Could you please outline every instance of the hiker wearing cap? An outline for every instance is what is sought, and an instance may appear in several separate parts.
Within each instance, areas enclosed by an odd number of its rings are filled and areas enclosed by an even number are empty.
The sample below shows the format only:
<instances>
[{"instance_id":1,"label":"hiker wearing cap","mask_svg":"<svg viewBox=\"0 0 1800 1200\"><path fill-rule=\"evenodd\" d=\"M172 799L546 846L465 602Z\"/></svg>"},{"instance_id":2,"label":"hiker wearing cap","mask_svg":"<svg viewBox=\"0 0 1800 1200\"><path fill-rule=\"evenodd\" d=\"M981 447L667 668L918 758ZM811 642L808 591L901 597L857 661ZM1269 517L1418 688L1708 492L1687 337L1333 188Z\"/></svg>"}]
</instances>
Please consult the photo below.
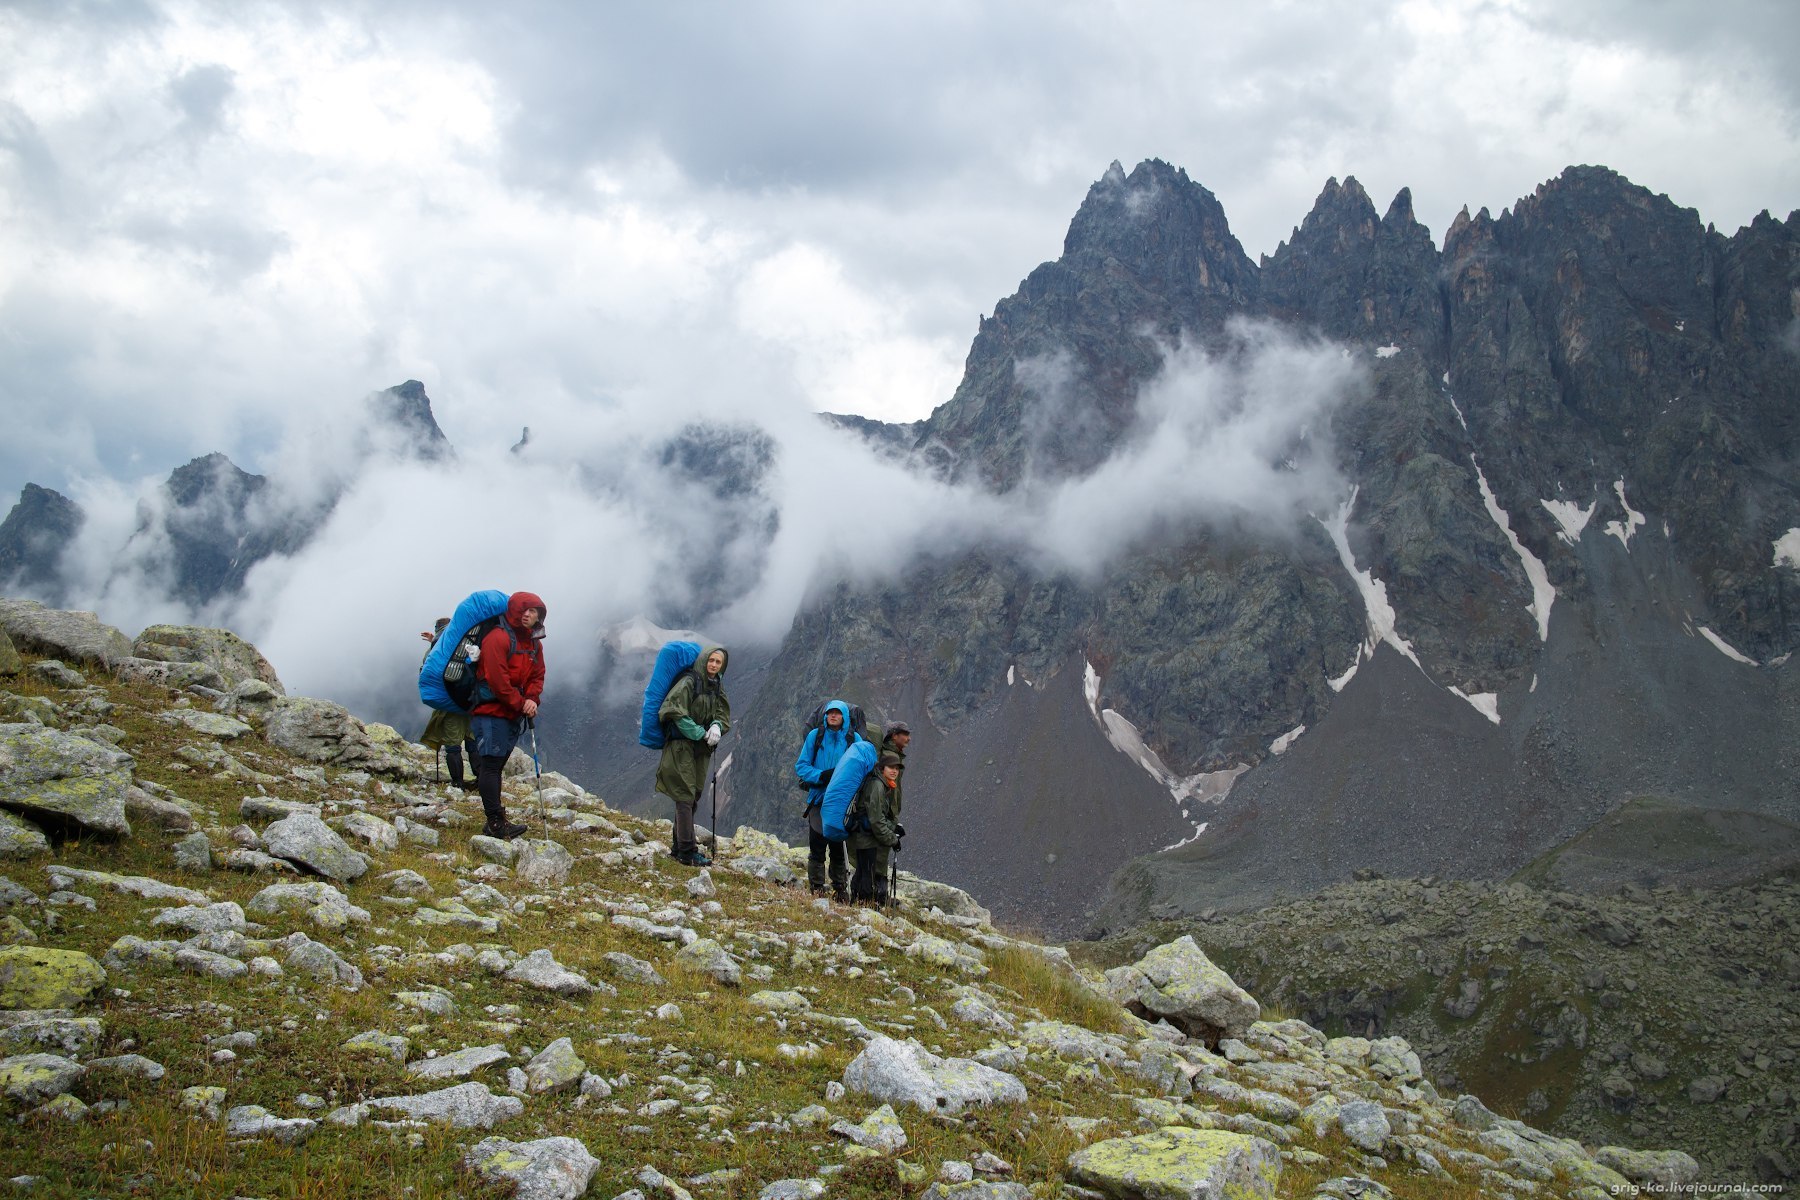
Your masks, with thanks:
<instances>
[{"instance_id":1,"label":"hiker wearing cap","mask_svg":"<svg viewBox=\"0 0 1800 1200\"><path fill-rule=\"evenodd\" d=\"M795 763L796 777L807 789L807 817L809 834L808 883L813 895L825 895L828 876L832 897L840 902L848 901L848 872L844 843L828 841L824 836L821 813L824 794L835 768L849 747L859 736L849 726L850 708L844 701L834 699L825 705L822 726L808 729Z\"/></svg>"},{"instance_id":2,"label":"hiker wearing cap","mask_svg":"<svg viewBox=\"0 0 1800 1200\"><path fill-rule=\"evenodd\" d=\"M903 765L900 755L890 750L881 753L875 766L859 790L846 821L846 846L854 856L855 867L851 882L851 900L885 905L888 901L888 868L891 854L899 848L904 831L899 822L901 801L900 780Z\"/></svg>"},{"instance_id":3,"label":"hiker wearing cap","mask_svg":"<svg viewBox=\"0 0 1800 1200\"><path fill-rule=\"evenodd\" d=\"M901 790L903 786L907 749L912 735L906 722L896 720L883 727L870 726L867 732L869 737L876 745L879 752L895 754L900 761L902 772L901 780L895 784L895 811L899 811Z\"/></svg>"},{"instance_id":4,"label":"hiker wearing cap","mask_svg":"<svg viewBox=\"0 0 1800 1200\"><path fill-rule=\"evenodd\" d=\"M421 744L435 751L441 747L448 769L450 786L460 791L466 790L464 754L466 748L470 767L473 768L476 753L468 714L432 708L427 725L419 740ZM450 622L449 616L436 619L433 632L422 632L420 637L428 643L426 658Z\"/></svg>"},{"instance_id":5,"label":"hiker wearing cap","mask_svg":"<svg viewBox=\"0 0 1800 1200\"><path fill-rule=\"evenodd\" d=\"M683 673L670 688L657 713L666 735L655 779L655 790L671 799L676 807L671 852L676 861L691 866L709 866L711 859L699 849L693 815L708 777L713 753L724 733L730 729L730 706L722 684L729 656L724 646L707 647L693 667Z\"/></svg>"},{"instance_id":6,"label":"hiker wearing cap","mask_svg":"<svg viewBox=\"0 0 1800 1200\"><path fill-rule=\"evenodd\" d=\"M479 685L470 720L475 747L476 779L486 820L484 834L509 840L526 833L526 826L508 821L501 793L502 770L523 732L525 723L537 715L544 684L545 666L541 645L546 607L538 595L518 591L510 596L504 615L481 641L477 662Z\"/></svg>"}]
</instances>

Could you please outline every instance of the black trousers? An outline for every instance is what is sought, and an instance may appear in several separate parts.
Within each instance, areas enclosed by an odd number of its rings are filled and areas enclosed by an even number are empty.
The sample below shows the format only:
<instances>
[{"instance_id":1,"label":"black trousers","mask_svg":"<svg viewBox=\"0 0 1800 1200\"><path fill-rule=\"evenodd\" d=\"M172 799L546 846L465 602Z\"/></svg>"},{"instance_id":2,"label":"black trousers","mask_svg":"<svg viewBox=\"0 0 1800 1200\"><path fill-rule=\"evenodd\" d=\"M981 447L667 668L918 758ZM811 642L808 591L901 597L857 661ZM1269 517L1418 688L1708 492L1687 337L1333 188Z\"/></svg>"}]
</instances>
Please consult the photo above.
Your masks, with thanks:
<instances>
[{"instance_id":1,"label":"black trousers","mask_svg":"<svg viewBox=\"0 0 1800 1200\"><path fill-rule=\"evenodd\" d=\"M822 891L826 886L828 877L830 886L834 892L843 893L846 888L848 872L845 847L843 843L828 841L819 830L809 828L808 882L811 888Z\"/></svg>"},{"instance_id":2,"label":"black trousers","mask_svg":"<svg viewBox=\"0 0 1800 1200\"><path fill-rule=\"evenodd\" d=\"M855 850L855 868L851 881L851 897L853 902L864 901L885 905L888 900L887 864L890 858L880 847Z\"/></svg>"},{"instance_id":3,"label":"black trousers","mask_svg":"<svg viewBox=\"0 0 1800 1200\"><path fill-rule=\"evenodd\" d=\"M460 788L465 782L464 754L466 749L469 762L473 764L477 758L474 740L472 736L460 745L451 745L444 747L444 758L448 769L449 781Z\"/></svg>"},{"instance_id":4,"label":"black trousers","mask_svg":"<svg viewBox=\"0 0 1800 1200\"><path fill-rule=\"evenodd\" d=\"M474 757L476 781L488 827L497 827L505 823L506 815L501 788L502 774L507 757L478 755Z\"/></svg>"}]
</instances>

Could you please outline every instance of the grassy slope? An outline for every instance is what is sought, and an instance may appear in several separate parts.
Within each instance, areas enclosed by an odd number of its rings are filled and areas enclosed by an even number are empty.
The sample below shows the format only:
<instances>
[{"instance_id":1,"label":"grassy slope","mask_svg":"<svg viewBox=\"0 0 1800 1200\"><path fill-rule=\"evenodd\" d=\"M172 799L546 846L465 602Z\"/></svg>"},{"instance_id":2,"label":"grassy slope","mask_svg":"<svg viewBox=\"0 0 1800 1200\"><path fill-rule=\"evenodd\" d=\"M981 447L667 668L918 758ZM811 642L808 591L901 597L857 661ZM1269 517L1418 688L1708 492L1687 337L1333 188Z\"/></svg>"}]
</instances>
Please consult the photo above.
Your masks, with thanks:
<instances>
[{"instance_id":1,"label":"grassy slope","mask_svg":"<svg viewBox=\"0 0 1800 1200\"><path fill-rule=\"evenodd\" d=\"M35 1197L372 1197L505 1194L460 1172L459 1159L484 1131L322 1127L301 1145L227 1140L222 1122L195 1119L179 1109L181 1088L211 1084L227 1089L226 1105L261 1104L280 1117L305 1116L295 1098L309 1092L333 1107L362 1098L433 1090L393 1063L343 1052L344 1040L371 1028L411 1038L411 1058L500 1041L514 1059L473 1076L504 1092L504 1069L564 1035L594 1073L631 1079L609 1099L586 1103L570 1093L527 1099L525 1113L491 1132L517 1140L560 1134L580 1139L603 1164L589 1194L615 1196L646 1163L677 1179L733 1168L741 1173L695 1189L697 1196L753 1197L766 1182L846 1167L830 1180L830 1196L884 1198L921 1192L943 1161L996 1152L1040 1195L1059 1195L1062 1163L1084 1141L1052 1118L1068 1114L1103 1120L1098 1137L1139 1131L1130 1100L1157 1092L1133 1074L1033 1057L1022 1073L1032 1102L943 1119L902 1112L910 1143L898 1157L857 1160L824 1127L749 1131L820 1102L862 1044L825 1021L769 1015L746 1002L756 988L799 988L819 1013L847 1016L950 1056L968 1056L993 1042L987 1031L945 1018L958 978L904 956L879 934L910 940L912 925L865 911L817 907L801 892L715 869L722 916L701 916L683 888L695 874L659 855L650 866L603 863L610 840L564 832L556 836L578 856L568 887L537 895L505 874L489 880L514 907L495 942L523 953L544 948L594 980L610 978L602 955L615 950L651 960L665 976L667 988L615 980L619 993L575 1004L503 980L441 951L479 936L408 923L409 909L383 901L380 874L405 867L427 877L439 897L452 896L479 862L466 854L471 822L446 830L438 850L403 844L346 891L374 920L333 935L289 917L269 918L269 939L300 928L362 967L368 986L352 993L296 975L222 983L154 966L110 973L110 991L78 1013L103 1019L106 1037L90 1057L135 1051L169 1068L163 1081L77 1088L84 1100L125 1099L130 1103L73 1124L40 1115L0 1123L0 1175L40 1175ZM88 674L108 692L140 778L165 785L190 803L219 848L251 783L190 765L180 752L206 742L153 719L176 695ZM274 878L223 873L183 876L171 862L172 837L144 825L126 842L71 841L36 859L9 864L9 876L43 896L48 861L181 883L244 905ZM1043 1017L1126 1031L1136 1022L1030 950L989 952L983 986L1021 1019ZM689 903L689 922L771 977L733 990L676 967L672 947L610 924L605 905ZM159 936L148 921L167 904L86 887L95 904L15 908L44 945L78 949L100 958L120 935ZM227 746L239 763L280 779L268 793L333 806L359 799L385 817L394 804L330 771L324 789L289 775L294 763L253 736ZM1288 1167L1279 1194L1304 1198L1321 1179L1358 1170L1344 1141L1301 1134L1294 1145L1328 1157L1330 1166ZM1465 1167L1452 1185L1395 1168L1382 1179L1401 1198L1481 1196ZM396 991L441 986L455 998L454 1015L432 1018L396 1005ZM206 1039L237 1030L257 1031L258 1044L217 1062ZM67 696L27 675L5 683L14 693L58 702ZM667 840L662 828L608 812L640 842ZM854 1094L827 1107L857 1122L876 1105ZM682 1101L677 1114L643 1117L639 1108L662 1097ZM672 1000L683 1010L680 1021L659 1020L653 1010ZM866 967L849 965L857 942L875 959ZM782 1047L816 1047L797 1058Z\"/></svg>"}]
</instances>

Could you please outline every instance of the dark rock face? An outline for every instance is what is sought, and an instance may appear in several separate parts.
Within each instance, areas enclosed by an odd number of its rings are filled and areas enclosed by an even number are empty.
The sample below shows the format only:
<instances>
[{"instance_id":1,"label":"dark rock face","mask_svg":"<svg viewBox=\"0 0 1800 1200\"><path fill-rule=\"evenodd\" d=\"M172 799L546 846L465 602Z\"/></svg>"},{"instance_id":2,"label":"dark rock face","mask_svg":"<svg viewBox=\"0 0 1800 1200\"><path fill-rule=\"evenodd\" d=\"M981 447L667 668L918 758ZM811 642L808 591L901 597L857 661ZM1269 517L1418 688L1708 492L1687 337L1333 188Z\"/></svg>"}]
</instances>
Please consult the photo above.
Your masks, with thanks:
<instances>
[{"instance_id":1,"label":"dark rock face","mask_svg":"<svg viewBox=\"0 0 1800 1200\"><path fill-rule=\"evenodd\" d=\"M4 522L0 522L0 592L37 596L58 607L65 597L59 562L61 553L82 527L83 515L78 505L54 490L27 483Z\"/></svg>"},{"instance_id":2,"label":"dark rock face","mask_svg":"<svg viewBox=\"0 0 1800 1200\"><path fill-rule=\"evenodd\" d=\"M163 489L168 503L161 517L172 561L172 594L197 609L225 592L241 587L245 573L261 557L250 544L255 532L254 504L267 486L267 478L244 472L222 454L215 453L195 459L172 472ZM138 536L146 535L151 518L146 514Z\"/></svg>"},{"instance_id":3,"label":"dark rock face","mask_svg":"<svg viewBox=\"0 0 1800 1200\"><path fill-rule=\"evenodd\" d=\"M1146 329L1171 340L1183 333L1214 333L1228 316L1246 311L1257 291L1257 270L1231 232L1218 201L1179 169L1149 160L1127 175L1116 162L1091 189L1069 230L1062 259L1041 265L982 322L955 397L925 420L916 444L948 464L951 474L1009 491L1028 477L1086 472L1105 460L1134 416L1136 387L1161 365L1155 342L1143 335Z\"/></svg>"},{"instance_id":4,"label":"dark rock face","mask_svg":"<svg viewBox=\"0 0 1800 1200\"><path fill-rule=\"evenodd\" d=\"M1244 906L1373 867L1491 876L1577 834L1634 793L1667 796L1673 803L1796 819L1795 702L1782 656L1800 643L1799 572L1773 563L1772 544L1800 523L1795 394L1800 220L1762 217L1730 239L1688 211L1601 168L1573 167L1496 220L1485 212L1456 221L1439 252L1401 191L1381 217L1355 179L1327 184L1313 211L1275 255L1251 265L1214 199L1162 163L1114 169L1089 192L1059 259L1036 270L980 327L957 394L918 429L912 453L954 479L980 480L998 493L1082 477L1133 437L1140 393L1183 339L1229 355L1234 318L1271 321L1339 342L1365 366L1368 386L1332 414L1328 446L1353 501L1336 545L1330 511L1283 529L1190 519L1123 550L1100 579L1050 575L1003 545L929 562L898 585L828 594L798 619L740 723L731 818L799 836L797 793L784 788L802 712L841 694L878 712L931 724L941 750L913 755L906 782L923 849L935 820L951 826L936 849L944 879L975 886L1004 917L1059 921L1013 873L1003 849L1036 821L1091 837L1088 876L1125 863L1110 832L1122 815L1106 790L1072 792L1031 757L984 756L973 764L952 748L993 725L1019 678L1074 690L1091 667L1097 694L1083 723L1057 727L1150 779L1107 743L1109 707L1140 733L1170 785L1163 815L1210 827L1192 844L1137 861L1116 880L1099 924L1119 928L1150 913ZM968 837L971 812L927 798L982 792L980 815L1031 798L997 839ZM1370 655L1370 611L1351 569L1381 589L1395 617L1391 641ZM1215 809L1179 785L1198 773L1245 771ZM965 775L989 757L1008 764L973 790Z\"/></svg>"},{"instance_id":5,"label":"dark rock face","mask_svg":"<svg viewBox=\"0 0 1800 1200\"><path fill-rule=\"evenodd\" d=\"M436 421L423 384L416 380L409 380L374 394L369 398L370 409L378 428L398 433L406 450L425 461L440 461L454 456L453 448Z\"/></svg>"}]
</instances>

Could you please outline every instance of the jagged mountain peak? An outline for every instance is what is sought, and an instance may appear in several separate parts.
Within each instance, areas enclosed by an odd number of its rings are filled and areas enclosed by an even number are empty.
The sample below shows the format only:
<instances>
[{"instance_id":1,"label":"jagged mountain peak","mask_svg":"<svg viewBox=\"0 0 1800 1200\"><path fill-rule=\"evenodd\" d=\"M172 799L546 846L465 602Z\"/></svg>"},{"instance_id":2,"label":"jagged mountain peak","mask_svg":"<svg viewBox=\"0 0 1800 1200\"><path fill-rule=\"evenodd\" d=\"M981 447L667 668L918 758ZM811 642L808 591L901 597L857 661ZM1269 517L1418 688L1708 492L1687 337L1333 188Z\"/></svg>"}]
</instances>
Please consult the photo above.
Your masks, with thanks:
<instances>
[{"instance_id":1,"label":"jagged mountain peak","mask_svg":"<svg viewBox=\"0 0 1800 1200\"><path fill-rule=\"evenodd\" d=\"M1223 207L1209 190L1190 179L1185 170L1151 158L1124 175L1116 161L1090 189L1065 235L1064 260L1073 263L1112 259L1140 274L1165 277L1172 283L1230 296L1242 296L1254 291L1255 267L1230 229Z\"/></svg>"},{"instance_id":2,"label":"jagged mountain peak","mask_svg":"<svg viewBox=\"0 0 1800 1200\"><path fill-rule=\"evenodd\" d=\"M1414 210L1412 194L1409 187L1403 186L1396 194L1382 220L1382 225L1418 225Z\"/></svg>"},{"instance_id":3,"label":"jagged mountain peak","mask_svg":"<svg viewBox=\"0 0 1800 1200\"><path fill-rule=\"evenodd\" d=\"M213 452L196 458L172 471L164 487L173 502L179 507L191 507L209 496L222 494L239 497L247 497L262 489L267 481L265 477L244 471L222 452Z\"/></svg>"},{"instance_id":4,"label":"jagged mountain peak","mask_svg":"<svg viewBox=\"0 0 1800 1200\"><path fill-rule=\"evenodd\" d=\"M29 482L24 485L19 499L0 526L0 585L8 585L59 602L65 588L58 566L62 548L76 535L84 520L84 513L76 503L55 490Z\"/></svg>"},{"instance_id":5,"label":"jagged mountain peak","mask_svg":"<svg viewBox=\"0 0 1800 1200\"><path fill-rule=\"evenodd\" d=\"M435 419L430 400L421 381L409 380L373 394L369 397L369 405L379 425L400 433L411 450L423 459L436 460L450 457L453 453L452 446Z\"/></svg>"}]
</instances>

